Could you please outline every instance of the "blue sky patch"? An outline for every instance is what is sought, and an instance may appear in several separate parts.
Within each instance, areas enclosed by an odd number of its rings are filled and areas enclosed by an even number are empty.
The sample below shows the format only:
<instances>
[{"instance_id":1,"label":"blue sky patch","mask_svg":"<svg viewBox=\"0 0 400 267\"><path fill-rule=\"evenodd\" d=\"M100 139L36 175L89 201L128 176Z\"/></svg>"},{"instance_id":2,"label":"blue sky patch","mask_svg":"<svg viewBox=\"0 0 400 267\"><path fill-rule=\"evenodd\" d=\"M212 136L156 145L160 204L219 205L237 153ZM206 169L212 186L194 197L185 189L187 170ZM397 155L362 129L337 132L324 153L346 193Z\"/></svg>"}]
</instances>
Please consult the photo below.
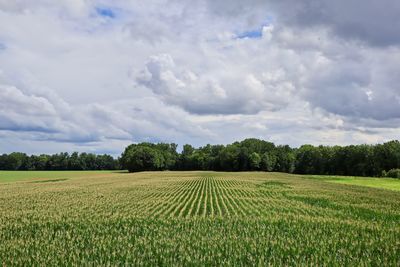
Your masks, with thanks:
<instances>
[{"instance_id":1,"label":"blue sky patch","mask_svg":"<svg viewBox=\"0 0 400 267\"><path fill-rule=\"evenodd\" d=\"M111 18L115 18L116 16L115 12L112 9L108 8L102 8L98 7L97 9L96 7L96 11L98 15L105 17Z\"/></svg>"},{"instance_id":2,"label":"blue sky patch","mask_svg":"<svg viewBox=\"0 0 400 267\"><path fill-rule=\"evenodd\" d=\"M0 42L0 50L5 50L6 49L6 45Z\"/></svg>"},{"instance_id":3,"label":"blue sky patch","mask_svg":"<svg viewBox=\"0 0 400 267\"><path fill-rule=\"evenodd\" d=\"M258 39L262 37L262 27L261 29L249 31L246 31L238 34L237 37L237 38L241 39L248 38L254 39L254 38Z\"/></svg>"},{"instance_id":4,"label":"blue sky patch","mask_svg":"<svg viewBox=\"0 0 400 267\"><path fill-rule=\"evenodd\" d=\"M263 34L263 28L266 26L273 25L273 24L275 20L273 17L269 16L268 16L260 26L254 29L249 29L251 30L241 32L236 34L236 38L239 39L246 39L244 38L253 39L258 39L262 38Z\"/></svg>"}]
</instances>

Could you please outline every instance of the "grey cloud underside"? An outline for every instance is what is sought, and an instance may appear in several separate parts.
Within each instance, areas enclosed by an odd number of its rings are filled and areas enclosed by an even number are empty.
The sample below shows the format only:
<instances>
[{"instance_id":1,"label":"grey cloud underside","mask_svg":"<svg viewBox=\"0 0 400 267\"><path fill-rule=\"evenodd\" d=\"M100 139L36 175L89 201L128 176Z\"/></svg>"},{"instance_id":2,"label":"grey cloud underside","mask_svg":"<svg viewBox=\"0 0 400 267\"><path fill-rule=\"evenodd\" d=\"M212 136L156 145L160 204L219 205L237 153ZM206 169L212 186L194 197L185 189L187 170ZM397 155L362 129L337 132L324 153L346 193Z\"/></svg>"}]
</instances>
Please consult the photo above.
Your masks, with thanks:
<instances>
[{"instance_id":1,"label":"grey cloud underside","mask_svg":"<svg viewBox=\"0 0 400 267\"><path fill-rule=\"evenodd\" d=\"M146 139L156 141L162 139L160 133L166 136L180 135L185 132L194 135L207 135L202 129L194 125L183 126L179 119L169 122L166 118L173 117L178 118L185 114L181 111L166 107L160 110L160 103L157 99L146 98L139 101L134 99L114 102L107 106L98 104L71 107L67 102L60 110L50 99L44 96L28 95L16 87L0 86L0 131L33 132L39 133L33 140L46 140L63 142L86 143L98 142L105 139L130 141L136 139Z\"/></svg>"},{"instance_id":2,"label":"grey cloud underside","mask_svg":"<svg viewBox=\"0 0 400 267\"><path fill-rule=\"evenodd\" d=\"M379 46L400 45L400 35L398 34L400 29L400 2L396 0L368 0L364 1L350 0L328 1L330 0L310 0L306 1L284 0L276 4L281 20L297 27L307 26L325 26L331 29L340 36L347 39L357 39L373 45Z\"/></svg>"},{"instance_id":3,"label":"grey cloud underside","mask_svg":"<svg viewBox=\"0 0 400 267\"><path fill-rule=\"evenodd\" d=\"M261 0L237 1L216 0L207 2L211 9L216 15L232 16L241 15L243 10L247 10L249 15L248 20L250 20L250 15L254 17L261 9L266 14L272 14L276 21L286 24L291 27L297 28L312 27L325 27L331 30L336 34L345 39L358 40L374 46L396 46L400 45L400 35L398 34L400 30L400 2L396 0L338 0L334 1L328 0ZM259 20L264 19L257 16Z\"/></svg>"},{"instance_id":4,"label":"grey cloud underside","mask_svg":"<svg viewBox=\"0 0 400 267\"><path fill-rule=\"evenodd\" d=\"M399 57L399 51L392 53L392 59L389 59L385 56L381 57L380 55L375 56L385 62L385 66L378 66L374 65L367 59L355 62L344 60L338 60L337 62L329 63L307 82L307 98L315 105L321 107L330 112L344 116L360 118L366 118L378 120L387 120L400 118L400 94L398 70L395 70Z\"/></svg>"},{"instance_id":5,"label":"grey cloud underside","mask_svg":"<svg viewBox=\"0 0 400 267\"><path fill-rule=\"evenodd\" d=\"M45 152L46 143L56 150L120 151L129 142L156 141L201 144L210 143L227 143L248 137L257 137L285 144L298 145L304 143L344 144L366 142L378 142L399 138L400 106L400 2L392 0L338 1L253 0L245 1L208 0L180 1L156 0L152 1L40 0L34 2L26 0L10 1L0 0L0 137L0 149L11 151L19 147ZM100 16L96 11L98 7L115 10L115 18Z\"/></svg>"}]
</instances>

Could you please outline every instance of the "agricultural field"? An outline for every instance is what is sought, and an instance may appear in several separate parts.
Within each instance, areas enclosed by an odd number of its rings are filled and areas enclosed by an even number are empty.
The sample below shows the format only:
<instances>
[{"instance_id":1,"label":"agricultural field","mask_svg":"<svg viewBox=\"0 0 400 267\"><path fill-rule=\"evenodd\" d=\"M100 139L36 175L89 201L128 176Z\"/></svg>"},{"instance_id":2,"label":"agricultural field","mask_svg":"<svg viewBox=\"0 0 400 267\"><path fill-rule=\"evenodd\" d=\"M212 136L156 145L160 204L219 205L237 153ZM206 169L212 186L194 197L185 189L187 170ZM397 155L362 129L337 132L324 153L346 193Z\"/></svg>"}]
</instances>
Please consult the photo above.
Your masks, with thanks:
<instances>
[{"instance_id":1,"label":"agricultural field","mask_svg":"<svg viewBox=\"0 0 400 267\"><path fill-rule=\"evenodd\" d=\"M20 178L7 178L7 172L0 172L0 250L0 265L8 266L23 265L128 265L155 266L253 266L257 265L294 266L314 265L345 266L400 266L400 191L337 183L324 178L277 173L161 172L124 173L120 172L93 172L67 173L47 172L44 176L37 173L17 174Z\"/></svg>"}]
</instances>

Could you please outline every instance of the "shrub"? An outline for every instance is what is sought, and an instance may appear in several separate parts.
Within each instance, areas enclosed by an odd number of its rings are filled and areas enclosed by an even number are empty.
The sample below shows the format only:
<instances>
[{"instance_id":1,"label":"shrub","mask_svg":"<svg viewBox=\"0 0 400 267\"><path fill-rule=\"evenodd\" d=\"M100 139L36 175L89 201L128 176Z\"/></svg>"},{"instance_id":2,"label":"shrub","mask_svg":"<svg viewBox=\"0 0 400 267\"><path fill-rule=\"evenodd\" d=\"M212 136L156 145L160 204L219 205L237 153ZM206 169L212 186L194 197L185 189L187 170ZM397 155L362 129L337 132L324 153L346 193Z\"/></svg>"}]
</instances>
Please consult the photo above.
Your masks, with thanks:
<instances>
[{"instance_id":1,"label":"shrub","mask_svg":"<svg viewBox=\"0 0 400 267\"><path fill-rule=\"evenodd\" d=\"M395 178L399 178L400 180L400 169L392 169L387 172L386 173L386 177Z\"/></svg>"}]
</instances>

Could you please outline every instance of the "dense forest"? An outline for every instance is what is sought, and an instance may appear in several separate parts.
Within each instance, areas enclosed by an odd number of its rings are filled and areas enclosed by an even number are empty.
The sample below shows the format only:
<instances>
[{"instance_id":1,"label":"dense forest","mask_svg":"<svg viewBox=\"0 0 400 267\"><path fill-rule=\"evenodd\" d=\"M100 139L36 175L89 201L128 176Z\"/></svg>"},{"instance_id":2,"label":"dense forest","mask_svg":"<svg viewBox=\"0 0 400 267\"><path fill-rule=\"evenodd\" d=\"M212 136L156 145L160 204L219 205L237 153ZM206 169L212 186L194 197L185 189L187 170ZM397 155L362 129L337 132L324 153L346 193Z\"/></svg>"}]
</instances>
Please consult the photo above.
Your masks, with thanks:
<instances>
[{"instance_id":1,"label":"dense forest","mask_svg":"<svg viewBox=\"0 0 400 267\"><path fill-rule=\"evenodd\" d=\"M385 176L400 178L400 141L391 141L383 144L371 145L331 146L320 146L304 145L298 148L292 148L286 145L276 145L270 142L252 138L226 145L208 145L196 148L190 145L184 145L182 151L178 153L176 144L158 143L142 143L129 145L118 160L109 155L99 155L75 152L71 154L65 153L50 155L29 156L23 153L0 154L0 169L5 170L103 170L126 169L132 172L136 171L157 170L203 170L226 171L271 171L304 174L367 176L374 176L378 177Z\"/></svg>"},{"instance_id":2,"label":"dense forest","mask_svg":"<svg viewBox=\"0 0 400 267\"><path fill-rule=\"evenodd\" d=\"M305 174L368 176L388 176L400 178L400 171L395 169L400 168L400 141L391 141L383 144L371 145L327 146L320 146L304 145L299 148L292 148L286 145L274 145L273 143L257 139L247 139L242 141L227 145L207 145L196 149L190 145L184 145L181 153L176 153L177 144L158 144L146 143L134 144L127 147L121 157L120 161L123 168L132 171L155 170L203 170L226 171L270 171Z\"/></svg>"},{"instance_id":3,"label":"dense forest","mask_svg":"<svg viewBox=\"0 0 400 267\"><path fill-rule=\"evenodd\" d=\"M71 154L66 153L62 153L51 155L33 155L29 156L24 153L15 152L13 153L0 155L0 170L111 170L120 169L119 161L108 155L99 155L88 153L80 153L75 152Z\"/></svg>"}]
</instances>

